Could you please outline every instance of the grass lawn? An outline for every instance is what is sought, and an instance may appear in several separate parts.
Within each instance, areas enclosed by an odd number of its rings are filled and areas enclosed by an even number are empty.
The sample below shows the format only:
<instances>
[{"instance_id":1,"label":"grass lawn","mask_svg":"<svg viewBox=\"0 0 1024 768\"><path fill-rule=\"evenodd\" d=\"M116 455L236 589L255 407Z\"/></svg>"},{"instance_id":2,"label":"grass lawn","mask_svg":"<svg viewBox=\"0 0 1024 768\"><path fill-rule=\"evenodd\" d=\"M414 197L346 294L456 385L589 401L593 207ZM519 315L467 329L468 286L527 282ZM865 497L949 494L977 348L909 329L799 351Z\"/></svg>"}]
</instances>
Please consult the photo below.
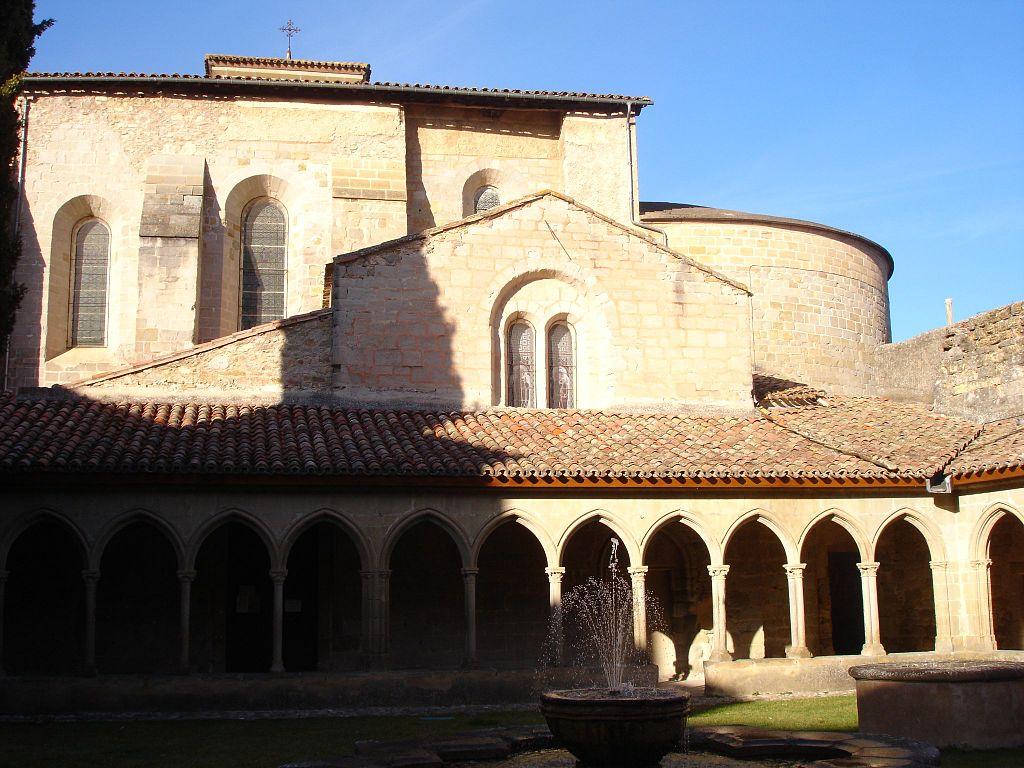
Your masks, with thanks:
<instances>
[{"instance_id":1,"label":"grass lawn","mask_svg":"<svg viewBox=\"0 0 1024 768\"><path fill-rule=\"evenodd\" d=\"M0 722L0 768L253 768L272 768L292 760L350 754L354 740L370 738L394 739L452 733L469 729L540 722L539 712L512 712L455 716L450 718L393 717L236 721L198 721L14 724ZM856 730L856 708L854 696L749 702L717 706L694 714L690 720L696 725L741 724L796 730ZM1024 750L1005 750L989 752L943 752L943 768L1018 768L1024 765Z\"/></svg>"}]
</instances>

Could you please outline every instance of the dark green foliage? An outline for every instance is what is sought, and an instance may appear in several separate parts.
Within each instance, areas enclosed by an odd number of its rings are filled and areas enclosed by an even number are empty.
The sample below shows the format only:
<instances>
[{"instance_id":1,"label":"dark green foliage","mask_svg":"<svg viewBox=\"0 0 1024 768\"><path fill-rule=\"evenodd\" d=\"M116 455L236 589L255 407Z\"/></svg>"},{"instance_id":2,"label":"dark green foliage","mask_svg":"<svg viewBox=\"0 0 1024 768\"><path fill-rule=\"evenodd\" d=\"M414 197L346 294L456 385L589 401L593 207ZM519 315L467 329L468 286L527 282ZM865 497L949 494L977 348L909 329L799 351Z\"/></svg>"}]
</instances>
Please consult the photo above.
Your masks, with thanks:
<instances>
[{"instance_id":1,"label":"dark green foliage","mask_svg":"<svg viewBox=\"0 0 1024 768\"><path fill-rule=\"evenodd\" d=\"M19 122L15 104L20 85L20 79L34 53L34 40L54 22L48 19L38 23L33 23L34 0L0 0L0 18L4 19L0 27L0 171L0 237L0 356L5 353L9 334L13 327L15 313L24 293L24 287L14 281L14 270L20 255L20 243L15 233L15 214L17 202L17 180L14 176L19 146Z\"/></svg>"}]
</instances>

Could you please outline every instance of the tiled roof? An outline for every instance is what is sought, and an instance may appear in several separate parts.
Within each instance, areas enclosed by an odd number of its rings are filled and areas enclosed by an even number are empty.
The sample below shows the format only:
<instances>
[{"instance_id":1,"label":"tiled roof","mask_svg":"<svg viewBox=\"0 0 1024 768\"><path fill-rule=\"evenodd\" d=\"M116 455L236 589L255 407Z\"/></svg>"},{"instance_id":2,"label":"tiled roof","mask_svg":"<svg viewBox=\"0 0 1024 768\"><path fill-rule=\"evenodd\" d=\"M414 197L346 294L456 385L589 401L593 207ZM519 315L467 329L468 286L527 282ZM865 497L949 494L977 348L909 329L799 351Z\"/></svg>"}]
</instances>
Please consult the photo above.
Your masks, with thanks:
<instances>
[{"instance_id":1,"label":"tiled roof","mask_svg":"<svg viewBox=\"0 0 1024 768\"><path fill-rule=\"evenodd\" d=\"M294 59L275 57L257 57L221 54L208 54L203 58L208 76L210 65L231 64L287 69L305 69L356 72L368 71L370 67L369 63L359 62L333 61Z\"/></svg>"},{"instance_id":2,"label":"tiled roof","mask_svg":"<svg viewBox=\"0 0 1024 768\"><path fill-rule=\"evenodd\" d=\"M980 436L950 462L946 472L960 476L974 475L1003 470L1018 470L1024 468L1024 415L985 424Z\"/></svg>"},{"instance_id":3,"label":"tiled roof","mask_svg":"<svg viewBox=\"0 0 1024 768\"><path fill-rule=\"evenodd\" d=\"M519 480L532 478L662 480L688 479L917 481L932 476L972 427L965 422L932 415L922 408L850 400L837 407L772 409L770 419L762 412L705 416L684 413L642 413L508 409L447 413L406 410L370 410L321 405L232 405L102 402L77 398L8 398L0 403L0 472L210 475L434 477ZM878 445L892 446L877 458ZM879 460L904 463L883 467Z\"/></svg>"},{"instance_id":4,"label":"tiled roof","mask_svg":"<svg viewBox=\"0 0 1024 768\"><path fill-rule=\"evenodd\" d=\"M432 98L445 97L458 97L467 99L584 102L632 104L637 112L645 106L653 103L650 97L566 91L507 89L418 83L376 82L343 82L313 78L284 80L237 76L209 76L205 75L119 72L32 72L25 75L22 82L30 90L35 86L56 85L99 86L105 84L120 86L132 84L145 85L196 85L213 84L263 86L275 88L297 88L308 87L394 96L419 95Z\"/></svg>"},{"instance_id":5,"label":"tiled roof","mask_svg":"<svg viewBox=\"0 0 1024 768\"><path fill-rule=\"evenodd\" d=\"M826 397L826 393L822 390L805 384L756 372L753 376L753 393L755 402L762 407L777 407L811 405L818 405Z\"/></svg>"}]
</instances>

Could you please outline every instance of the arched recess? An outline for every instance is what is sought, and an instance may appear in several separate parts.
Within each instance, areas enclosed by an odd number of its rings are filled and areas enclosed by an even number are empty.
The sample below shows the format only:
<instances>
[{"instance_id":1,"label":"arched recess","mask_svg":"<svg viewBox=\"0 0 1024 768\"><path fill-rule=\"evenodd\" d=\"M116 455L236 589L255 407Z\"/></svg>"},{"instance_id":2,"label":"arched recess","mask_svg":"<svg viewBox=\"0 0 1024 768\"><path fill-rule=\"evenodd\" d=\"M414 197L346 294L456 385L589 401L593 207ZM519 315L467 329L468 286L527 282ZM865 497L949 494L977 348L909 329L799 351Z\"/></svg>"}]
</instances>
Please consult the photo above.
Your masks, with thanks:
<instances>
[{"instance_id":1,"label":"arched recess","mask_svg":"<svg viewBox=\"0 0 1024 768\"><path fill-rule=\"evenodd\" d=\"M80 223L90 219L98 219L106 225L110 234L108 272L109 278L107 311L108 315L106 347L115 347L121 341L118 335L119 324L111 321L118 308L110 305L110 300L118 295L118 287L115 283L120 273L117 262L121 241L121 221L112 205L106 198L96 195L79 195L68 200L56 211L52 224L48 270L45 357L48 361L69 350L69 311L71 295L74 235Z\"/></svg>"},{"instance_id":2,"label":"arched recess","mask_svg":"<svg viewBox=\"0 0 1024 768\"><path fill-rule=\"evenodd\" d=\"M735 533L751 521L758 523L770 531L783 549L787 562L794 563L799 561L799 550L794 540L780 523L764 510L756 509L747 512L736 519L728 528L722 539L723 551L727 549Z\"/></svg>"},{"instance_id":3,"label":"arched recess","mask_svg":"<svg viewBox=\"0 0 1024 768\"><path fill-rule=\"evenodd\" d=\"M287 574L284 586L283 647L284 667L290 671L333 671L354 669L359 665L363 606L361 571L368 559L365 541L350 521L332 510L321 510L293 527L286 537L282 549L282 561L286 564Z\"/></svg>"},{"instance_id":4,"label":"arched recess","mask_svg":"<svg viewBox=\"0 0 1024 768\"><path fill-rule=\"evenodd\" d=\"M900 509L888 516L877 528L871 543L871 554L874 559L878 559L877 547L883 535L893 524L901 521L907 523L917 530L925 541L930 559L934 561L946 561L946 549L940 532L915 511L908 509Z\"/></svg>"},{"instance_id":5,"label":"arched recess","mask_svg":"<svg viewBox=\"0 0 1024 768\"><path fill-rule=\"evenodd\" d=\"M176 529L161 517L147 510L134 509L118 517L106 526L97 538L91 550L89 558L90 568L99 569L103 556L110 541L125 528L137 523L147 523L159 531L166 539L173 550L176 570L185 569L187 561L186 546Z\"/></svg>"},{"instance_id":6,"label":"arched recess","mask_svg":"<svg viewBox=\"0 0 1024 768\"><path fill-rule=\"evenodd\" d=\"M2 664L8 674L73 674L81 671L84 660L85 618L85 590L82 571L87 568L86 549L79 531L56 514L37 512L29 516L11 533L3 564L8 573L4 594Z\"/></svg>"},{"instance_id":7,"label":"arched recess","mask_svg":"<svg viewBox=\"0 0 1024 768\"><path fill-rule=\"evenodd\" d=\"M263 672L269 669L271 662L273 606L273 595L270 570L277 567L277 560L272 540L264 527L248 515L239 511L228 511L209 522L194 538L189 551L196 575L192 588L191 629L191 667L204 672Z\"/></svg>"},{"instance_id":8,"label":"arched recess","mask_svg":"<svg viewBox=\"0 0 1024 768\"><path fill-rule=\"evenodd\" d=\"M507 515L500 518L479 536L473 554L478 572L476 579L477 647L478 659L483 666L534 669L541 657L547 635L550 612L548 579L545 570L549 561L544 547L535 532L519 518Z\"/></svg>"},{"instance_id":9,"label":"arched recess","mask_svg":"<svg viewBox=\"0 0 1024 768\"><path fill-rule=\"evenodd\" d=\"M504 403L506 391L507 331L511 321L518 317L529 318L536 329L537 380L543 385L546 380L546 330L552 320L566 321L573 327L577 373L576 391L580 406L599 407L614 396L608 379L621 365L613 351L614 330L617 326L615 309L596 277L583 267L568 260L548 259L530 260L527 269L521 265L504 270L492 282L481 303L481 308L488 313L492 350L492 400L494 404ZM546 401L546 387L538 386L543 392L537 402Z\"/></svg>"},{"instance_id":10,"label":"arched recess","mask_svg":"<svg viewBox=\"0 0 1024 768\"><path fill-rule=\"evenodd\" d=\"M936 606L930 560L941 560L941 542L925 523L911 513L896 513L880 527L873 546L874 558L879 564L877 575L878 609L881 642L887 652L892 653L934 650L936 637Z\"/></svg>"},{"instance_id":11,"label":"arched recess","mask_svg":"<svg viewBox=\"0 0 1024 768\"><path fill-rule=\"evenodd\" d=\"M572 538L584 527L596 523L603 526L620 541L619 558L622 563L642 562L642 557L639 546L634 538L628 534L625 526L615 517L604 510L592 510L574 520L565 530L557 543L558 561L559 565L567 567L566 557L569 544ZM623 558L623 549L626 553Z\"/></svg>"},{"instance_id":12,"label":"arched recess","mask_svg":"<svg viewBox=\"0 0 1024 768\"><path fill-rule=\"evenodd\" d=\"M96 600L96 666L100 673L155 673L176 671L179 660L180 634L180 593L177 575L181 553L165 527L147 515L135 515L109 532L97 550L99 577Z\"/></svg>"},{"instance_id":13,"label":"arched recess","mask_svg":"<svg viewBox=\"0 0 1024 768\"><path fill-rule=\"evenodd\" d=\"M302 249L298 227L293 226L292 216L297 203L294 191L285 179L269 174L255 174L237 182L224 200L219 226L210 227L204 232L203 263L200 272L201 287L200 296L205 298L199 307L199 341L205 341L235 332L239 329L240 262L242 246L242 230L245 210L255 201L267 198L277 201L286 212L287 226L287 267L290 274Z\"/></svg>"},{"instance_id":14,"label":"arched recess","mask_svg":"<svg viewBox=\"0 0 1024 768\"><path fill-rule=\"evenodd\" d=\"M469 567L477 569L479 554L482 547L493 531L507 523L512 521L524 527L533 535L545 556L545 567L556 567L558 563L558 556L557 549L549 534L539 522L522 510L514 509L504 511L487 522L477 534L470 548Z\"/></svg>"},{"instance_id":15,"label":"arched recess","mask_svg":"<svg viewBox=\"0 0 1024 768\"><path fill-rule=\"evenodd\" d=\"M422 668L441 669L458 667L464 659L466 633L465 598L463 570L469 554L464 542L456 539L457 530L436 513L416 515L412 520L395 531L384 551L385 569L390 571L389 592L389 655L392 666L399 668Z\"/></svg>"},{"instance_id":16,"label":"arched recess","mask_svg":"<svg viewBox=\"0 0 1024 768\"><path fill-rule=\"evenodd\" d=\"M516 192L516 185L506 171L491 167L478 170L468 176L462 190L462 213L464 217L470 216L477 213L476 205L479 192L486 187L491 187L496 190L500 201L499 205L507 203L519 196Z\"/></svg>"},{"instance_id":17,"label":"arched recess","mask_svg":"<svg viewBox=\"0 0 1024 768\"><path fill-rule=\"evenodd\" d=\"M806 564L803 580L807 645L814 656L829 655L848 655L861 653L865 639L862 587L858 563L866 560L868 546L857 526L840 513L829 511L819 516L805 529L800 538L801 561Z\"/></svg>"},{"instance_id":18,"label":"arched recess","mask_svg":"<svg viewBox=\"0 0 1024 768\"><path fill-rule=\"evenodd\" d=\"M992 627L997 650L1024 650L1024 519L1020 514L1001 508L994 514L989 515L990 521L987 527L986 558L991 561L989 575Z\"/></svg>"},{"instance_id":19,"label":"arched recess","mask_svg":"<svg viewBox=\"0 0 1024 768\"><path fill-rule=\"evenodd\" d=\"M420 522L427 520L433 523L446 532L450 537L455 546L460 558L460 567L470 567L471 561L471 549L466 532L459 524L450 517L436 509L428 508L423 508L403 517L389 529L385 536L384 542L379 555L379 568L386 570L391 562L393 548L408 529Z\"/></svg>"},{"instance_id":20,"label":"arched recess","mask_svg":"<svg viewBox=\"0 0 1024 768\"><path fill-rule=\"evenodd\" d=\"M725 538L724 561L730 568L726 581L727 632L731 640L734 659L783 657L790 638L788 587L784 564L793 561L780 527L760 513L750 513L730 528Z\"/></svg>"},{"instance_id":21,"label":"arched recess","mask_svg":"<svg viewBox=\"0 0 1024 768\"><path fill-rule=\"evenodd\" d=\"M678 676L703 673L703 663L710 656L712 623L711 584L708 568L712 561L712 548L703 529L681 513L674 513L653 526L642 543L643 563L647 568L646 585L649 596L653 597L657 615L648 617L649 647L652 662L658 666L660 680L666 680Z\"/></svg>"}]
</instances>

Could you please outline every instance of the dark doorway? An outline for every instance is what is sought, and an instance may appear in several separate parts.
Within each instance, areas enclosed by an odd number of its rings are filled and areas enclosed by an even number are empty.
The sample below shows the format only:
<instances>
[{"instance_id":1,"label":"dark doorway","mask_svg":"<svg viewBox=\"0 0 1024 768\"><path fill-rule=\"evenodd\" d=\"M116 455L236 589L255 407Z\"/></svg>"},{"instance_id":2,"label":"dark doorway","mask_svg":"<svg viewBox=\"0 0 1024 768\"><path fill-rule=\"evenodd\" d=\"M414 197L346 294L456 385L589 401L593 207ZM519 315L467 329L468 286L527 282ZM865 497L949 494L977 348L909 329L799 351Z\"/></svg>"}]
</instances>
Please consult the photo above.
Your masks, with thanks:
<instances>
[{"instance_id":1,"label":"dark doorway","mask_svg":"<svg viewBox=\"0 0 1024 768\"><path fill-rule=\"evenodd\" d=\"M13 543L7 558L8 579L5 592L3 666L9 674L73 674L81 671L84 659L85 603L82 571L85 566L81 546L66 525L56 519L46 518L25 530Z\"/></svg>"},{"instance_id":2,"label":"dark doorway","mask_svg":"<svg viewBox=\"0 0 1024 768\"><path fill-rule=\"evenodd\" d=\"M179 644L179 585L176 572L178 566L175 550L165 535L150 522L138 521L123 528L108 542L103 553L97 595L97 668L102 673L140 673L173 671L176 667Z\"/></svg>"},{"instance_id":3,"label":"dark doorway","mask_svg":"<svg viewBox=\"0 0 1024 768\"><path fill-rule=\"evenodd\" d=\"M288 555L288 573L284 588L284 665L288 671L343 670L357 667L361 632L361 592L360 559L358 552L348 535L331 521L321 521L304 531L295 542Z\"/></svg>"},{"instance_id":4,"label":"dark doorway","mask_svg":"<svg viewBox=\"0 0 1024 768\"><path fill-rule=\"evenodd\" d=\"M270 561L263 540L250 528L241 522L229 521L211 533L201 547L196 563L197 578L193 590L193 656L200 671L248 672L268 670L271 662L273 601L272 585L269 576Z\"/></svg>"},{"instance_id":5,"label":"dark doorway","mask_svg":"<svg viewBox=\"0 0 1024 768\"><path fill-rule=\"evenodd\" d=\"M935 609L929 547L921 532L904 518L889 525L882 534L876 547L876 559L880 564L877 578L879 621L881 641L887 652L896 653L934 650L936 633Z\"/></svg>"},{"instance_id":6,"label":"dark doorway","mask_svg":"<svg viewBox=\"0 0 1024 768\"><path fill-rule=\"evenodd\" d=\"M828 576L831 613L832 642L834 653L838 655L860 654L864 644L863 606L860 575L857 565L860 556L855 552L828 552Z\"/></svg>"}]
</instances>

